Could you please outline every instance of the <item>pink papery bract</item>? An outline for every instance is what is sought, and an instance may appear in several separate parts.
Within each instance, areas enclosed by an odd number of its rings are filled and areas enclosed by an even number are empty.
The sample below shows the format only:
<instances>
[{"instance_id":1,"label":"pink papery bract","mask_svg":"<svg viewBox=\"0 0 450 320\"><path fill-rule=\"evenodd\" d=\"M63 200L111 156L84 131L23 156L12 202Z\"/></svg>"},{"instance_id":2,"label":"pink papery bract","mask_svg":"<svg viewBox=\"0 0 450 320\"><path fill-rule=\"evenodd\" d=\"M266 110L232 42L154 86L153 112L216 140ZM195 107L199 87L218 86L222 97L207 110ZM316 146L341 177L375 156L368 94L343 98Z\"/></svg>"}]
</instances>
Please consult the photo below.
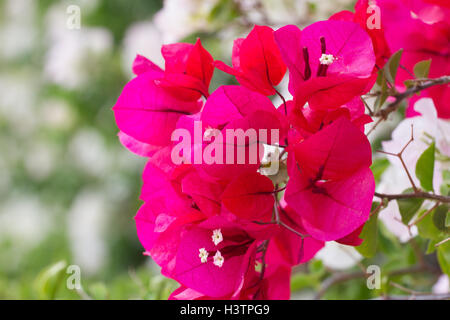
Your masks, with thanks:
<instances>
[{"instance_id":1,"label":"pink papery bract","mask_svg":"<svg viewBox=\"0 0 450 320\"><path fill-rule=\"evenodd\" d=\"M216 61L216 66L223 71L235 76L239 83L244 86L265 95L272 95L276 93L274 86L278 85L283 78L286 71L286 67L279 50L275 42L273 30L269 27L265 26L255 26L246 39L239 39L235 40L233 48L232 59L233 69L220 61Z\"/></svg>"},{"instance_id":2,"label":"pink papery bract","mask_svg":"<svg viewBox=\"0 0 450 320\"><path fill-rule=\"evenodd\" d=\"M275 32L275 39L279 46L290 73L289 91L294 95L300 107L307 102L314 108L325 109L337 107L349 101L356 96L360 95L369 90L368 83L372 81L371 77L375 63L375 58L372 43L366 32L356 22L328 20L314 23L301 31L296 26L288 26L281 28ZM320 60L324 54L333 56L333 61L326 66Z\"/></svg>"}]
</instances>

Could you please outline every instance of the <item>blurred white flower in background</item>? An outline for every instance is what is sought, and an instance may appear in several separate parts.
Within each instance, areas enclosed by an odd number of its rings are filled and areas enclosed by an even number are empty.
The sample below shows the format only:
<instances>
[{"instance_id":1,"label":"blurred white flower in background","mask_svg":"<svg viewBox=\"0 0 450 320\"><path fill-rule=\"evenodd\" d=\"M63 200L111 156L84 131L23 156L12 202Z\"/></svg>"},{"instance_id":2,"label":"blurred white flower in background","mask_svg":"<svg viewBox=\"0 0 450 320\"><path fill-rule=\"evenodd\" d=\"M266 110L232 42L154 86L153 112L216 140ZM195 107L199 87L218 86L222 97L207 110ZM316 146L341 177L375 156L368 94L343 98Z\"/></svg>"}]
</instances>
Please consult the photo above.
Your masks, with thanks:
<instances>
[{"instance_id":1,"label":"blurred white flower in background","mask_svg":"<svg viewBox=\"0 0 450 320\"><path fill-rule=\"evenodd\" d=\"M131 75L132 64L137 54L143 55L144 56L164 69L164 61L161 52L162 38L162 34L152 21L146 21L133 24L127 29L123 43L123 68L125 72Z\"/></svg>"},{"instance_id":2,"label":"blurred white flower in background","mask_svg":"<svg viewBox=\"0 0 450 320\"><path fill-rule=\"evenodd\" d=\"M27 148L24 158L24 165L28 175L34 180L41 181L48 177L56 166L57 152L56 148L51 144L47 142L43 141L34 141L29 148Z\"/></svg>"},{"instance_id":3,"label":"blurred white flower in background","mask_svg":"<svg viewBox=\"0 0 450 320\"><path fill-rule=\"evenodd\" d=\"M344 270L355 266L358 262L362 260L362 257L353 247L340 244L336 242L332 241L333 242L326 242L325 246L318 252L315 258L321 260L325 266L333 270Z\"/></svg>"},{"instance_id":4,"label":"blurred white flower in background","mask_svg":"<svg viewBox=\"0 0 450 320\"><path fill-rule=\"evenodd\" d=\"M414 173L417 161L420 156L430 145L431 139L435 140L437 149L443 154L450 157L450 121L437 118L436 110L432 98L424 98L417 101L414 108L423 115L404 119L392 133L392 140L388 141L383 141L383 151L397 153L404 147L411 137L411 125L413 128L414 136L414 140L406 149L403 153L403 159L407 167L412 171L411 174L416 185L421 184ZM433 180L433 185L436 192L439 192L439 188L442 182L442 170L449 166L438 160L435 165L435 172ZM396 167L400 171L404 171L400 161L397 157L388 157L391 165ZM404 176L407 179L406 173Z\"/></svg>"},{"instance_id":5,"label":"blurred white flower in background","mask_svg":"<svg viewBox=\"0 0 450 320\"><path fill-rule=\"evenodd\" d=\"M112 36L107 30L100 28L83 28L80 30L67 30L67 35L54 41L47 53L45 67L45 74L50 81L61 86L69 89L73 89L80 86L87 81L90 76L91 69L87 67L86 63L88 58L93 58L100 62L102 55L107 54L110 50L112 46ZM89 66L93 64L91 60Z\"/></svg>"},{"instance_id":6,"label":"blurred white flower in background","mask_svg":"<svg viewBox=\"0 0 450 320\"><path fill-rule=\"evenodd\" d=\"M304 0L261 0L261 3L264 9L264 11L267 17L274 25L279 26L290 24L295 24L306 19L308 14L308 1Z\"/></svg>"},{"instance_id":7,"label":"blurred white flower in background","mask_svg":"<svg viewBox=\"0 0 450 320\"><path fill-rule=\"evenodd\" d=\"M195 32L206 31L211 28L212 21L209 20L210 13L219 0L165 0L163 7L160 11L155 14L154 20L156 27L162 32L162 39L164 43L171 43L180 41L183 38Z\"/></svg>"},{"instance_id":8,"label":"blurred white flower in background","mask_svg":"<svg viewBox=\"0 0 450 320\"><path fill-rule=\"evenodd\" d=\"M329 18L330 16L338 11L337 9L342 10L347 7L349 9L353 9L354 0L332 0L334 1L326 0L309 0L305 1L308 2L310 7L314 9L314 20L324 20Z\"/></svg>"},{"instance_id":9,"label":"blurred white flower in background","mask_svg":"<svg viewBox=\"0 0 450 320\"><path fill-rule=\"evenodd\" d=\"M76 115L69 103L66 100L54 98L50 98L43 101L40 106L40 110L39 114L41 123L46 127L52 129L65 131L71 129L76 121Z\"/></svg>"},{"instance_id":10,"label":"blurred white flower in background","mask_svg":"<svg viewBox=\"0 0 450 320\"><path fill-rule=\"evenodd\" d=\"M79 193L75 198L67 216L68 231L69 235L71 248L73 256L73 262L81 267L82 272L88 274L92 274L98 271L104 264L107 257L107 250L106 241L104 237L108 217L107 213L109 212L107 202L103 192L86 188Z\"/></svg>"},{"instance_id":11,"label":"blurred white flower in background","mask_svg":"<svg viewBox=\"0 0 450 320\"><path fill-rule=\"evenodd\" d=\"M13 59L30 52L34 47L37 38L37 34L35 26L36 1L32 0L7 0L4 5L5 7L5 18L0 26L0 41L1 45L0 56L6 59Z\"/></svg>"},{"instance_id":12,"label":"blurred white flower in background","mask_svg":"<svg viewBox=\"0 0 450 320\"><path fill-rule=\"evenodd\" d=\"M62 0L57 3L51 6L47 11L44 18L46 38L47 36L48 40L55 40L63 37L67 35L69 30L67 27L67 23L68 19L73 12L68 12L67 9L71 6L75 5L80 8L81 20L80 18L81 26L81 30L85 27L83 24L83 20L84 16L90 13L98 7L99 1L97 0L79 0L74 3L74 1L68 0Z\"/></svg>"},{"instance_id":13,"label":"blurred white flower in background","mask_svg":"<svg viewBox=\"0 0 450 320\"><path fill-rule=\"evenodd\" d=\"M332 14L336 12L336 8L342 10L348 7L349 9L353 7L354 0L274 0L245 0L241 2L244 10L249 10L250 18L254 23L269 23L274 27L280 27L289 24L295 24L304 27L313 21L324 20L328 19Z\"/></svg>"},{"instance_id":14,"label":"blurred white flower in background","mask_svg":"<svg viewBox=\"0 0 450 320\"><path fill-rule=\"evenodd\" d=\"M449 277L446 275L444 274L439 277L438 281L434 284L432 288L432 292L435 294L445 294L450 292L450 288Z\"/></svg>"},{"instance_id":15,"label":"blurred white flower in background","mask_svg":"<svg viewBox=\"0 0 450 320\"><path fill-rule=\"evenodd\" d=\"M104 139L98 132L92 129L80 129L73 137L69 145L69 151L68 156L74 160L76 166L81 170L90 175L100 177L105 176L110 169L111 159L105 144Z\"/></svg>"},{"instance_id":16,"label":"blurred white flower in background","mask_svg":"<svg viewBox=\"0 0 450 320\"><path fill-rule=\"evenodd\" d=\"M234 1L238 4L239 9L243 16L246 21L254 24L269 24L267 20L267 14L264 9L264 3L263 5L264 0L242 0L238 1ZM283 0L280 1L283 2Z\"/></svg>"},{"instance_id":17,"label":"blurred white flower in background","mask_svg":"<svg viewBox=\"0 0 450 320\"><path fill-rule=\"evenodd\" d=\"M81 27L81 29L70 29L66 27L67 16L64 5L59 4L50 8L46 16L46 21L47 39L49 43L49 49L46 54L44 70L44 74L49 81L68 89L74 89L88 82L89 78L93 71L92 69L96 64L100 63L104 56L111 51L113 44L113 38L111 32L105 28Z\"/></svg>"},{"instance_id":18,"label":"blurred white flower in background","mask_svg":"<svg viewBox=\"0 0 450 320\"><path fill-rule=\"evenodd\" d=\"M26 70L22 72L16 72L3 75L0 75L0 116L8 121L9 124L14 131L15 135L22 137L27 136L35 130L38 120L36 116L35 117L36 111L35 102L38 88L36 79L34 74Z\"/></svg>"},{"instance_id":19,"label":"blurred white flower in background","mask_svg":"<svg viewBox=\"0 0 450 320\"><path fill-rule=\"evenodd\" d=\"M44 238L51 225L50 212L36 196L31 194L22 194L20 195L13 195L5 202L0 207L0 239L4 240L6 238L14 239L15 244L19 246L23 244L36 244Z\"/></svg>"},{"instance_id":20,"label":"blurred white flower in background","mask_svg":"<svg viewBox=\"0 0 450 320\"><path fill-rule=\"evenodd\" d=\"M2 246L0 252L0 267L2 274L4 273L17 271L27 254L41 243L54 226L51 216L53 212L35 194L20 192L11 192L8 197L0 202L0 243Z\"/></svg>"},{"instance_id":21,"label":"blurred white flower in background","mask_svg":"<svg viewBox=\"0 0 450 320\"><path fill-rule=\"evenodd\" d=\"M384 224L388 229L391 232L402 242L406 242L418 234L417 227L413 226L409 229L402 221L398 206L396 201L390 201L387 207L380 212L379 217ZM390 193L395 194L400 193L404 190L411 187L410 181L406 178L406 174L403 168L398 168L390 165L385 171L377 188L377 191L384 193Z\"/></svg>"},{"instance_id":22,"label":"blurred white flower in background","mask_svg":"<svg viewBox=\"0 0 450 320\"><path fill-rule=\"evenodd\" d=\"M396 128L392 134L392 140L382 142L383 151L394 153L400 152L401 150L411 138L411 125L413 126L414 136L414 140L404 151L402 157L416 185L420 187L420 183L415 174L416 163L423 152L428 148L432 137L436 143L436 147L442 155L450 157L450 121L437 118L436 110L432 99L428 98L424 98L417 101L414 108L423 115L404 119ZM406 189L411 187L408 177L399 159L393 156L387 156L391 165L383 174L376 191L383 193L401 193ZM380 218L391 232L395 234L403 242L407 241L418 232L413 227L410 233L407 227L401 222L401 218L396 201L391 201L388 207L380 212ZM438 194L442 180L442 171L450 168L449 162L441 162L438 157L435 162L433 181L434 190Z\"/></svg>"},{"instance_id":23,"label":"blurred white flower in background","mask_svg":"<svg viewBox=\"0 0 450 320\"><path fill-rule=\"evenodd\" d=\"M11 175L8 169L6 159L0 157L0 194L6 194L6 192L10 183L11 177ZM5 150L3 147L4 142L0 140L0 149Z\"/></svg>"}]
</instances>

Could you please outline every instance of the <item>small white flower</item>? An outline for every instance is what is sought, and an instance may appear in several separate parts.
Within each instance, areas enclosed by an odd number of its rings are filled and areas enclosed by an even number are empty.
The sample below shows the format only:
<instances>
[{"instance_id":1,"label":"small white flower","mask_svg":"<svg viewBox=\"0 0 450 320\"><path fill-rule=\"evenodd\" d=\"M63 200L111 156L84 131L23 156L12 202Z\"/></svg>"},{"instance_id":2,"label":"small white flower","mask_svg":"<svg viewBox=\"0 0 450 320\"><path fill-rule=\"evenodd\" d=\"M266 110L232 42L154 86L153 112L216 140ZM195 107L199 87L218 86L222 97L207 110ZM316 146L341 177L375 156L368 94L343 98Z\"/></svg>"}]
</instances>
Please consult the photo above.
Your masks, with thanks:
<instances>
[{"instance_id":1,"label":"small white flower","mask_svg":"<svg viewBox=\"0 0 450 320\"><path fill-rule=\"evenodd\" d=\"M206 263L207 261L207 260L209 253L204 249L206 248L200 248L199 251L199 256L202 263Z\"/></svg>"},{"instance_id":2,"label":"small white flower","mask_svg":"<svg viewBox=\"0 0 450 320\"><path fill-rule=\"evenodd\" d=\"M333 55L329 54L322 54L319 60L320 60L320 64L325 65L330 65L335 61L335 57Z\"/></svg>"},{"instance_id":3,"label":"small white flower","mask_svg":"<svg viewBox=\"0 0 450 320\"><path fill-rule=\"evenodd\" d=\"M217 251L215 255L214 256L214 265L218 266L220 268L223 266L224 260L223 256L221 255L220 251Z\"/></svg>"},{"instance_id":4,"label":"small white flower","mask_svg":"<svg viewBox=\"0 0 450 320\"><path fill-rule=\"evenodd\" d=\"M221 229L216 229L214 230L213 231L212 240L213 242L216 246L223 241L223 236L221 232Z\"/></svg>"}]
</instances>

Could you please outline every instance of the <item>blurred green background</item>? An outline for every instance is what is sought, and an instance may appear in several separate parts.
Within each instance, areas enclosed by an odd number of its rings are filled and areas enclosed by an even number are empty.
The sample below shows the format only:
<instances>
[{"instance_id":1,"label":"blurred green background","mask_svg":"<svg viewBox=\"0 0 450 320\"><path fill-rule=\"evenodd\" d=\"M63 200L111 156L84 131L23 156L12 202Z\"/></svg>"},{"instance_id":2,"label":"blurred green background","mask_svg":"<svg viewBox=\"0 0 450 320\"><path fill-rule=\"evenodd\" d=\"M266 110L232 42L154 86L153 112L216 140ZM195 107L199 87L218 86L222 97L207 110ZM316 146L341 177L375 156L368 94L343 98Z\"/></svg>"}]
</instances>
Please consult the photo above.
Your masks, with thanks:
<instances>
[{"instance_id":1,"label":"blurred green background","mask_svg":"<svg viewBox=\"0 0 450 320\"><path fill-rule=\"evenodd\" d=\"M244 34L256 23L276 27L290 23L302 25L328 17L334 11L353 8L353 0L320 1L268 0L260 1L182 0L164 1L160 0L135 0L131 1L109 0L62 1L44 0L0 0L0 299L166 299L176 284L160 275L157 267L146 257L136 235L133 217L139 206L138 196L141 183L140 175L145 161L124 149L116 138L117 130L111 109L122 88L131 77L131 63L136 53L145 55L162 66L162 59L159 53L161 44L179 41L193 41L200 36L204 45L216 59L230 60L233 39ZM298 268L299 273L292 278L296 298L310 298L329 271L319 259ZM361 279L330 290L328 298L367 298L372 296ZM82 290L71 290L66 287L68 265L80 266ZM385 241L396 261L411 259L411 250L396 251L390 247L395 241ZM80 9L80 28L73 29L67 24L73 16L72 5ZM225 74L216 71L212 87L232 81ZM349 268L356 268L351 262Z\"/></svg>"}]
</instances>

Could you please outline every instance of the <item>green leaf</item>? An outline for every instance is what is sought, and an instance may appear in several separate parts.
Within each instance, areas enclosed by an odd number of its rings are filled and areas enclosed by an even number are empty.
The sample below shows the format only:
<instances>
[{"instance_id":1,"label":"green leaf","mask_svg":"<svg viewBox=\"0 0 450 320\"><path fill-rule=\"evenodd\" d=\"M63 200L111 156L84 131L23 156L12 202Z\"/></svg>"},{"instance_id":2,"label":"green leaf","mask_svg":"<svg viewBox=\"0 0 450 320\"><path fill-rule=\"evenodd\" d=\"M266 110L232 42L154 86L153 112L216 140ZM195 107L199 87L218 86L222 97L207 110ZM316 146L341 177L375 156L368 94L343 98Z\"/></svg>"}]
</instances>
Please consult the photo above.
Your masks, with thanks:
<instances>
[{"instance_id":1,"label":"green leaf","mask_svg":"<svg viewBox=\"0 0 450 320\"><path fill-rule=\"evenodd\" d=\"M66 261L60 261L43 270L38 276L35 283L38 293L39 297L42 299L48 299L53 300L60 285L63 281L67 265Z\"/></svg>"},{"instance_id":2,"label":"green leaf","mask_svg":"<svg viewBox=\"0 0 450 320\"><path fill-rule=\"evenodd\" d=\"M383 72L381 72L382 74L382 76L378 78L380 78L380 88L381 92L377 97L375 101L374 107L375 111L379 110L387 99L389 95L388 93L388 89L386 77L385 77Z\"/></svg>"},{"instance_id":3,"label":"green leaf","mask_svg":"<svg viewBox=\"0 0 450 320\"><path fill-rule=\"evenodd\" d=\"M433 176L434 172L435 154L435 142L433 142L422 154L417 161L415 173L417 177L420 181L421 187L427 191L433 191Z\"/></svg>"},{"instance_id":4,"label":"green leaf","mask_svg":"<svg viewBox=\"0 0 450 320\"><path fill-rule=\"evenodd\" d=\"M324 266L322 261L317 259L314 259L309 263L308 267L311 273L320 273L322 274L325 270Z\"/></svg>"},{"instance_id":5,"label":"green leaf","mask_svg":"<svg viewBox=\"0 0 450 320\"><path fill-rule=\"evenodd\" d=\"M395 80L398 68L400 64L401 56L402 58L403 49L400 49L391 56L386 64L383 69L386 78L391 84L395 84Z\"/></svg>"},{"instance_id":6,"label":"green leaf","mask_svg":"<svg viewBox=\"0 0 450 320\"><path fill-rule=\"evenodd\" d=\"M410 79L404 81L404 85L405 85L407 89L414 87L416 84L416 82Z\"/></svg>"},{"instance_id":7,"label":"green leaf","mask_svg":"<svg viewBox=\"0 0 450 320\"><path fill-rule=\"evenodd\" d=\"M406 199L398 199L397 202L402 219L403 224L408 224L417 212L421 207L424 201L424 199L418 198L410 198ZM403 194L413 193L413 189L409 188L405 190L404 189Z\"/></svg>"},{"instance_id":8,"label":"green leaf","mask_svg":"<svg viewBox=\"0 0 450 320\"><path fill-rule=\"evenodd\" d=\"M441 268L442 272L450 276L450 242L447 242L442 244L437 247L437 256L439 264Z\"/></svg>"},{"instance_id":9,"label":"green leaf","mask_svg":"<svg viewBox=\"0 0 450 320\"><path fill-rule=\"evenodd\" d=\"M440 186L440 192L443 196L444 195L450 196L450 184L449 184L445 182Z\"/></svg>"},{"instance_id":10,"label":"green leaf","mask_svg":"<svg viewBox=\"0 0 450 320\"><path fill-rule=\"evenodd\" d=\"M378 224L379 233L378 234L378 249L387 255L393 255L397 257L398 255L399 250L401 250L401 245L397 237L391 233L381 221Z\"/></svg>"},{"instance_id":11,"label":"green leaf","mask_svg":"<svg viewBox=\"0 0 450 320\"><path fill-rule=\"evenodd\" d=\"M419 222L416 225L418 229L418 232L420 236L427 239L436 240L437 235L439 234L439 231L433 223L432 214L430 213ZM420 218L425 212L426 214L427 210L423 210L419 216Z\"/></svg>"},{"instance_id":12,"label":"green leaf","mask_svg":"<svg viewBox=\"0 0 450 320\"><path fill-rule=\"evenodd\" d=\"M295 273L291 278L291 291L293 292L301 290L307 288L311 288L316 289L320 284L320 279L317 274L316 274Z\"/></svg>"},{"instance_id":13,"label":"green leaf","mask_svg":"<svg viewBox=\"0 0 450 320\"><path fill-rule=\"evenodd\" d=\"M377 184L380 180L381 176L384 172L389 166L390 162L385 158L379 158L374 160L370 168L371 169L375 179L375 181Z\"/></svg>"},{"instance_id":14,"label":"green leaf","mask_svg":"<svg viewBox=\"0 0 450 320\"><path fill-rule=\"evenodd\" d=\"M238 12L236 12L236 8L233 2L221 0L222 1L216 1L216 5L212 8L209 14L209 23L213 25L218 22L224 22L229 21L238 16Z\"/></svg>"},{"instance_id":15,"label":"green leaf","mask_svg":"<svg viewBox=\"0 0 450 320\"><path fill-rule=\"evenodd\" d=\"M442 173L443 177L443 180L446 181L450 182L450 170L444 170Z\"/></svg>"},{"instance_id":16,"label":"green leaf","mask_svg":"<svg viewBox=\"0 0 450 320\"><path fill-rule=\"evenodd\" d=\"M373 213L365 224L361 233L359 237L364 240L360 246L355 247L358 252L365 257L369 258L374 256L376 252L377 248L378 240L378 213Z\"/></svg>"},{"instance_id":17,"label":"green leaf","mask_svg":"<svg viewBox=\"0 0 450 320\"><path fill-rule=\"evenodd\" d=\"M424 60L417 63L415 65L413 70L416 77L417 78L427 78L428 76L431 63L431 59L427 60Z\"/></svg>"},{"instance_id":18,"label":"green leaf","mask_svg":"<svg viewBox=\"0 0 450 320\"><path fill-rule=\"evenodd\" d=\"M429 239L426 252L424 253L426 254L430 254L436 251L436 247L435 246L438 242L438 241L431 239Z\"/></svg>"},{"instance_id":19,"label":"green leaf","mask_svg":"<svg viewBox=\"0 0 450 320\"><path fill-rule=\"evenodd\" d=\"M91 297L95 300L105 300L109 298L109 293L107 288L104 283L99 282L97 283L95 283L89 286L89 290L88 290Z\"/></svg>"},{"instance_id":20,"label":"green leaf","mask_svg":"<svg viewBox=\"0 0 450 320\"><path fill-rule=\"evenodd\" d=\"M450 228L450 213L447 211L445 218L445 226L446 228Z\"/></svg>"},{"instance_id":21,"label":"green leaf","mask_svg":"<svg viewBox=\"0 0 450 320\"><path fill-rule=\"evenodd\" d=\"M447 219L448 221L449 212L449 208L448 206L444 204L445 205L441 205L436 208L434 213L433 214L433 222L437 229L441 231L448 232Z\"/></svg>"},{"instance_id":22,"label":"green leaf","mask_svg":"<svg viewBox=\"0 0 450 320\"><path fill-rule=\"evenodd\" d=\"M386 81L384 75L384 71L385 70L382 69L378 70L377 75L376 84L381 87L383 81Z\"/></svg>"},{"instance_id":23,"label":"green leaf","mask_svg":"<svg viewBox=\"0 0 450 320\"><path fill-rule=\"evenodd\" d=\"M429 212L425 218L421 218L428 210L424 210L420 213L419 217L421 220L415 225L417 226L419 235L424 238L432 240L438 242L442 240L446 237L446 233L439 229L436 225L436 219L438 222L441 218L441 213L438 212L437 217L435 217L436 209L432 211L434 212Z\"/></svg>"},{"instance_id":24,"label":"green leaf","mask_svg":"<svg viewBox=\"0 0 450 320\"><path fill-rule=\"evenodd\" d=\"M442 175L443 181L440 187L440 193L443 195L450 195L450 171L448 170L444 170L442 173Z\"/></svg>"}]
</instances>

